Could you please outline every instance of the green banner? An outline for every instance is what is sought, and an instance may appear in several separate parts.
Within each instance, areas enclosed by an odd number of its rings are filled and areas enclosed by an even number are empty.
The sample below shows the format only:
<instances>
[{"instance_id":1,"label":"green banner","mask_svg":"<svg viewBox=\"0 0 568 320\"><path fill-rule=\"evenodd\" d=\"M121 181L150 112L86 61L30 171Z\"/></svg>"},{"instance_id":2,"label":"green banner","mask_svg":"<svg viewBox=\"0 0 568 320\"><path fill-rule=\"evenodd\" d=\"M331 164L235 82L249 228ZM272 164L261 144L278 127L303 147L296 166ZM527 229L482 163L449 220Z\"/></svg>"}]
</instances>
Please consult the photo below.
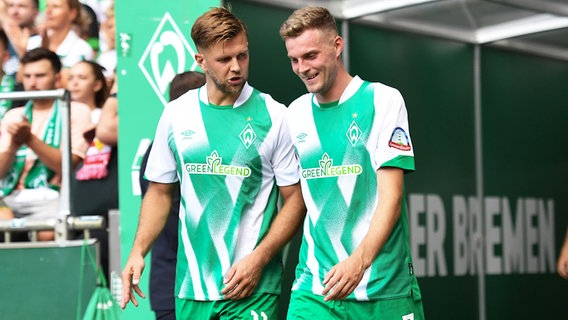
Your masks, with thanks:
<instances>
[{"instance_id":1,"label":"green banner","mask_svg":"<svg viewBox=\"0 0 568 320\"><path fill-rule=\"evenodd\" d=\"M168 100L169 83L176 74L197 68L194 58L195 48L190 37L191 26L196 18L210 7L219 5L219 1L204 0L196 1L155 1L143 2L131 0L115 1L118 64L117 71L119 87L119 172L121 248L122 266L127 261L138 222L140 203L139 171L142 157L154 135L155 128L164 106ZM123 313L125 319L148 319L152 317L148 299L139 299L140 305L137 309L130 304ZM149 258L147 262L141 285L143 292L148 296Z\"/></svg>"}]
</instances>

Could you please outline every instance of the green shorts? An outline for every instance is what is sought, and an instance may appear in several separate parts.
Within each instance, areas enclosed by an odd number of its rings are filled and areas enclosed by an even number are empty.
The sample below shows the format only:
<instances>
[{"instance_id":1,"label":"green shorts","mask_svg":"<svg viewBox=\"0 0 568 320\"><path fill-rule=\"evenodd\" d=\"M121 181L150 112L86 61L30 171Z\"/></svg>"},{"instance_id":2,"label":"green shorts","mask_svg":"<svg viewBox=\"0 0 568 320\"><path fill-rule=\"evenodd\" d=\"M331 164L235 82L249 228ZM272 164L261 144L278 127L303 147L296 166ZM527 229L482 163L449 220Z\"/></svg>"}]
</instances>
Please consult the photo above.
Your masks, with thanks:
<instances>
[{"instance_id":1,"label":"green shorts","mask_svg":"<svg viewBox=\"0 0 568 320\"><path fill-rule=\"evenodd\" d=\"M288 320L304 320L327 319L355 320L359 319L372 320L424 320L424 315L421 300L414 301L412 297L396 299L368 301L338 300L325 302L323 296L317 295L305 291L297 290L292 292L287 317Z\"/></svg>"},{"instance_id":2,"label":"green shorts","mask_svg":"<svg viewBox=\"0 0 568 320\"><path fill-rule=\"evenodd\" d=\"M195 319L243 320L277 320L278 310L279 295L266 293L254 294L245 299L237 300L201 301L176 298L176 319L184 320Z\"/></svg>"}]
</instances>

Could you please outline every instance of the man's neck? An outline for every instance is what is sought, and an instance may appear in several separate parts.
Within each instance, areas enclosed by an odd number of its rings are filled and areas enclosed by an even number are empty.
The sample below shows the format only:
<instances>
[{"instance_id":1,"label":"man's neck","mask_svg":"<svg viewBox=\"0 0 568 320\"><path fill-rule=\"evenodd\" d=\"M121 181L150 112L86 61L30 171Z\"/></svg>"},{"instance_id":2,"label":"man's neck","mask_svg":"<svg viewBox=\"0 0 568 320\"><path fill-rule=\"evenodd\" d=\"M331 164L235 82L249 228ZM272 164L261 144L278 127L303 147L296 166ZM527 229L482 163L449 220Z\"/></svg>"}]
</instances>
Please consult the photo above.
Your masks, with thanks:
<instances>
[{"instance_id":1,"label":"man's neck","mask_svg":"<svg viewBox=\"0 0 568 320\"><path fill-rule=\"evenodd\" d=\"M319 103L328 103L336 101L340 99L346 89L353 78L345 69L341 68L337 73L334 83L330 89L324 94L316 94L316 97Z\"/></svg>"},{"instance_id":2,"label":"man's neck","mask_svg":"<svg viewBox=\"0 0 568 320\"><path fill-rule=\"evenodd\" d=\"M39 110L43 110L50 109L52 106L55 100L53 99L36 99L34 100L33 101L33 109Z\"/></svg>"},{"instance_id":3,"label":"man's neck","mask_svg":"<svg viewBox=\"0 0 568 320\"><path fill-rule=\"evenodd\" d=\"M237 93L231 94L220 91L213 87L213 83L212 86L206 85L208 100L212 104L218 106L224 106L233 105L241 94L242 90Z\"/></svg>"}]
</instances>

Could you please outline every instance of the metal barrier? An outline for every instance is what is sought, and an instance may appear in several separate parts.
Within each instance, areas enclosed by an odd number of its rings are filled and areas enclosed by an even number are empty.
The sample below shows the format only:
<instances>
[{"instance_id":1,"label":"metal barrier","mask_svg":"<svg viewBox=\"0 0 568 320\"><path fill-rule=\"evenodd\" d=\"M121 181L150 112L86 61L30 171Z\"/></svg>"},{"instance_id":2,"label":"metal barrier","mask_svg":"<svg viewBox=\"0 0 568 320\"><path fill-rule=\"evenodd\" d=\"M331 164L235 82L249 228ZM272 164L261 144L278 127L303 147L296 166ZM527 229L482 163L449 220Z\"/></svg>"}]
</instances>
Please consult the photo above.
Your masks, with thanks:
<instances>
[{"instance_id":1,"label":"metal barrier","mask_svg":"<svg viewBox=\"0 0 568 320\"><path fill-rule=\"evenodd\" d=\"M50 99L50 98L59 99L61 108L60 113L62 126L60 147L62 159L62 177L60 193L60 209L56 219L40 220L36 220L32 221L25 218L0 221L0 232L4 232L5 242L10 242L10 233L16 231L30 231L32 241L37 240L37 232L43 230L55 230L55 242L65 241L69 239L69 231L74 230L83 230L84 236L89 237L89 229L102 229L104 226L104 218L101 216L85 216L71 217L70 184L70 180L72 172L70 126L70 115L71 99L69 91L62 89L55 90L31 91L20 91L16 92L0 93L0 99L13 100L17 100Z\"/></svg>"}]
</instances>

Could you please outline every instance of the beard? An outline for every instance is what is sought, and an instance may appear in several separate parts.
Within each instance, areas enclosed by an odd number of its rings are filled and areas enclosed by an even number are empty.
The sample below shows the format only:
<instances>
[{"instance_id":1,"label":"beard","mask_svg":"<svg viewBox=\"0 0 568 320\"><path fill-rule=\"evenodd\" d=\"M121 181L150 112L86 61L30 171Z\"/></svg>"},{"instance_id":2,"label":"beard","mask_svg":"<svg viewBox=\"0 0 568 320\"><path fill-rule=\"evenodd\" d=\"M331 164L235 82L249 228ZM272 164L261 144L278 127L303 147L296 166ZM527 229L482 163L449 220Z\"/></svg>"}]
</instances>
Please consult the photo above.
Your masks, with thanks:
<instances>
[{"instance_id":1,"label":"beard","mask_svg":"<svg viewBox=\"0 0 568 320\"><path fill-rule=\"evenodd\" d=\"M244 86L245 81L246 83L246 78L243 77L243 81L240 85L236 86L229 85L229 84L218 79L215 74L211 72L207 72L207 73L211 79L218 90L226 94L230 95L239 94Z\"/></svg>"}]
</instances>

